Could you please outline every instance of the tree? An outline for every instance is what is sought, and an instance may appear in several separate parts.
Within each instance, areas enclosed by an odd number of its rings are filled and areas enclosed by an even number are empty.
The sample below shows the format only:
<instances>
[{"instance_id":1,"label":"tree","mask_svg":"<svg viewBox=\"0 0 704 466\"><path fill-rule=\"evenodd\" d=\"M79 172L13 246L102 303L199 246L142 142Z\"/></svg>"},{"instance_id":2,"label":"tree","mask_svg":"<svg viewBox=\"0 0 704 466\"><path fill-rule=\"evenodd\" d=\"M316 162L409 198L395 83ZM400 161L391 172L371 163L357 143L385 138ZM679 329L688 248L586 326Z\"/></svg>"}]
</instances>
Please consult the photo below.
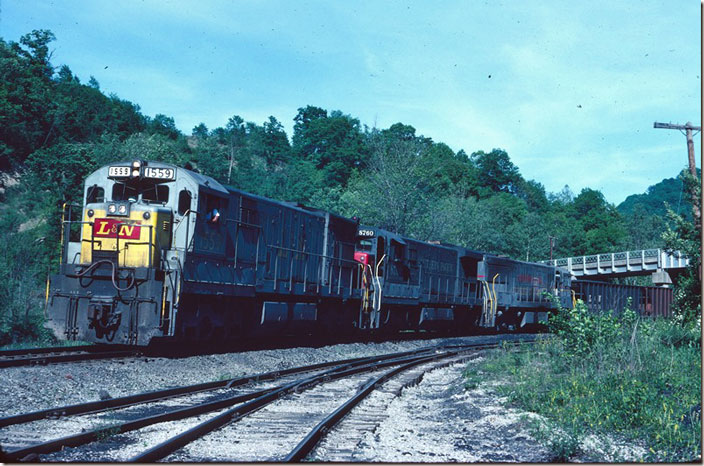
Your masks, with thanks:
<instances>
[{"instance_id":1,"label":"tree","mask_svg":"<svg viewBox=\"0 0 704 466\"><path fill-rule=\"evenodd\" d=\"M488 153L481 151L475 152L471 155L471 159L478 169L478 177L481 184L492 192L502 192L513 193L516 189L516 185L520 182L521 177L517 167L513 165L507 153L500 149L494 149Z\"/></svg>"},{"instance_id":2,"label":"tree","mask_svg":"<svg viewBox=\"0 0 704 466\"><path fill-rule=\"evenodd\" d=\"M159 134L164 135L172 139L177 139L180 134L181 134L176 127L174 119L165 115L161 114L157 114L154 118L149 121L147 129L151 132L155 134Z\"/></svg>"},{"instance_id":3,"label":"tree","mask_svg":"<svg viewBox=\"0 0 704 466\"><path fill-rule=\"evenodd\" d=\"M381 132L385 137L389 137L395 139L405 141L411 141L416 140L416 129L410 125L406 125L399 122L394 124L389 128Z\"/></svg>"},{"instance_id":4,"label":"tree","mask_svg":"<svg viewBox=\"0 0 704 466\"><path fill-rule=\"evenodd\" d=\"M667 217L667 228L663 236L666 248L670 250L677 250L682 252L689 258L690 264L686 271L675 280L675 286L673 308L674 313L682 322L689 324L701 322L701 272L702 268L701 253L701 231L699 226L668 208ZM699 201L697 207L701 208L701 176L696 178L684 170L679 174L690 197Z\"/></svg>"},{"instance_id":5,"label":"tree","mask_svg":"<svg viewBox=\"0 0 704 466\"><path fill-rule=\"evenodd\" d=\"M7 43L0 38L0 170L4 171L17 169L30 153L40 147L48 140L51 122L47 117L53 109L51 90L50 72L51 68L48 64L48 43L53 39L53 35L47 31L34 31L29 35L23 36L21 45L14 42Z\"/></svg>"},{"instance_id":6,"label":"tree","mask_svg":"<svg viewBox=\"0 0 704 466\"><path fill-rule=\"evenodd\" d=\"M192 136L196 138L203 139L207 138L208 136L208 130L207 126L203 123L202 122L196 126L192 129Z\"/></svg>"},{"instance_id":7,"label":"tree","mask_svg":"<svg viewBox=\"0 0 704 466\"><path fill-rule=\"evenodd\" d=\"M327 117L327 111L321 108L308 105L304 108L299 108L297 114L294 118L294 125L293 146L305 152L310 152L310 148L306 147L306 141L302 140L308 131L312 122L318 119Z\"/></svg>"},{"instance_id":8,"label":"tree","mask_svg":"<svg viewBox=\"0 0 704 466\"><path fill-rule=\"evenodd\" d=\"M549 207L549 203L546 194L544 186L540 183L534 180L524 180L521 178L516 185L516 190L515 192L518 197L523 200L530 209L540 212L546 212Z\"/></svg>"},{"instance_id":9,"label":"tree","mask_svg":"<svg viewBox=\"0 0 704 466\"><path fill-rule=\"evenodd\" d=\"M525 238L527 234L522 223L527 213L525 205L522 201L506 193L500 193L485 199L464 198L459 196L448 197L438 203L437 208L440 214L437 222L445 225L445 234L440 235L441 239L450 243L464 246L473 249L498 254L504 254L519 258L525 258L526 250Z\"/></svg>"},{"instance_id":10,"label":"tree","mask_svg":"<svg viewBox=\"0 0 704 466\"><path fill-rule=\"evenodd\" d=\"M427 146L415 140L400 139L388 137L374 129L369 136L368 144L371 148L371 156L364 174L355 177L341 199L345 215L351 216L356 215L367 223L402 234L412 235L418 232L423 237L423 224L428 221L429 201L429 183L422 170L423 153Z\"/></svg>"},{"instance_id":11,"label":"tree","mask_svg":"<svg viewBox=\"0 0 704 466\"><path fill-rule=\"evenodd\" d=\"M36 30L24 35L20 39L20 44L12 43L13 48L15 51L29 59L35 70L48 80L53 74L53 68L50 63L51 54L49 52L48 44L55 40L54 34L49 30L40 29L42 30Z\"/></svg>"},{"instance_id":12,"label":"tree","mask_svg":"<svg viewBox=\"0 0 704 466\"><path fill-rule=\"evenodd\" d=\"M570 216L576 224L580 225L585 238L577 248L576 254L594 254L614 251L623 247L626 235L626 229L622 218L613 205L607 203L602 192L588 188L584 188L574 200L568 211Z\"/></svg>"},{"instance_id":13,"label":"tree","mask_svg":"<svg viewBox=\"0 0 704 466\"><path fill-rule=\"evenodd\" d=\"M225 138L229 147L228 170L227 181L228 185L231 181L232 171L235 162L236 154L240 153L245 144L246 129L245 128L244 121L239 115L235 115L228 119L225 131Z\"/></svg>"},{"instance_id":14,"label":"tree","mask_svg":"<svg viewBox=\"0 0 704 466\"><path fill-rule=\"evenodd\" d=\"M269 166L272 166L284 163L289 159L290 151L290 145L282 125L275 117L271 116L263 125L263 138L262 142L264 147L263 155Z\"/></svg>"},{"instance_id":15,"label":"tree","mask_svg":"<svg viewBox=\"0 0 704 466\"><path fill-rule=\"evenodd\" d=\"M635 213L637 208L644 212L665 217L667 212L667 203L678 214L682 215L686 220L692 220L692 212L691 199L686 196L684 181L681 175L676 178L667 178L656 184L648 187L646 193L642 194L634 194L629 196L617 207L620 212L625 215L629 215ZM697 169L699 174L701 169ZM689 171L685 168L683 171Z\"/></svg>"},{"instance_id":16,"label":"tree","mask_svg":"<svg viewBox=\"0 0 704 466\"><path fill-rule=\"evenodd\" d=\"M77 77L75 77L70 69L67 65L62 65L59 70L57 74L57 83L68 83L81 84Z\"/></svg>"},{"instance_id":17,"label":"tree","mask_svg":"<svg viewBox=\"0 0 704 466\"><path fill-rule=\"evenodd\" d=\"M345 186L354 168L362 166L367 158L369 151L365 143L358 120L339 111L334 111L328 116L326 111L317 107L308 106L304 108L299 108L298 115L293 119L295 120L292 150L295 157L313 162L317 168L323 171L325 184L329 186Z\"/></svg>"}]
</instances>

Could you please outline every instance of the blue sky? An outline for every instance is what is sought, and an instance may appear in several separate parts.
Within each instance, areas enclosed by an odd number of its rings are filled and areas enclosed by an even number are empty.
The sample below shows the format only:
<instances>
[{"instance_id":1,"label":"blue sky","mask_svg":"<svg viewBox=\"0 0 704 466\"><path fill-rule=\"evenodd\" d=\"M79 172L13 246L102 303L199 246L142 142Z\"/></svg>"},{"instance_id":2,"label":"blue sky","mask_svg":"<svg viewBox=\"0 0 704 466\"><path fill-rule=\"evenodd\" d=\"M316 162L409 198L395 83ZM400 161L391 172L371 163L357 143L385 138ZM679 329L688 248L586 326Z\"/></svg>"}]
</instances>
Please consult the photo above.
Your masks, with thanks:
<instances>
[{"instance_id":1,"label":"blue sky","mask_svg":"<svg viewBox=\"0 0 704 466\"><path fill-rule=\"evenodd\" d=\"M0 0L0 37L14 41L33 29L45 28L55 32L53 64L67 64L85 83L93 74L104 91L139 104L146 115L161 113L172 116L185 134L202 121L211 129L223 125L234 113L261 125L271 114L284 124L290 138L296 109L309 104L349 114L371 127L386 128L399 121L414 126L418 133L467 152L504 148L525 177L541 182L548 191L557 192L567 183L575 194L585 187L601 190L609 202L618 203L666 177L675 176L687 163L686 141L679 131L653 129L653 121L700 124L701 106L700 3L691 1L450 1L199 1L56 1ZM701 136L694 137L699 161Z\"/></svg>"}]
</instances>

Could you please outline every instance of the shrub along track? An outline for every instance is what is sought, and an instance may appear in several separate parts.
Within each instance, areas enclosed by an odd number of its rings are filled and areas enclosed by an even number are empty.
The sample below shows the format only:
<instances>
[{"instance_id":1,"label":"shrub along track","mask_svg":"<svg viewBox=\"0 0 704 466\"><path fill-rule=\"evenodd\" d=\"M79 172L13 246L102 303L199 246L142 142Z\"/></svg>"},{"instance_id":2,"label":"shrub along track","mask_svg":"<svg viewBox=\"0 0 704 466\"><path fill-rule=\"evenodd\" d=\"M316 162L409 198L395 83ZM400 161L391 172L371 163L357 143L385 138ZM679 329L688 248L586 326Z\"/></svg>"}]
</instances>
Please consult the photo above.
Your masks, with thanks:
<instances>
[{"instance_id":1,"label":"shrub along track","mask_svg":"<svg viewBox=\"0 0 704 466\"><path fill-rule=\"evenodd\" d=\"M419 365L433 363L439 359L464 357L483 348L496 347L496 343L432 347L400 353L330 362L244 377L149 392L130 396L50 409L0 418L0 427L4 427L3 438L20 440L4 447L4 455L9 461L38 460L40 455L50 455L41 459L62 461L61 457L72 450L65 447L81 447L74 450L72 460L95 460L96 455L103 460L117 460L154 461L166 457L206 434L229 424L233 424L266 407L316 388L318 399L295 401L306 409L320 403L320 393L327 393L327 404L335 404L313 432L306 436L304 431L288 447L306 437L295 450L274 455L276 459L299 460L308 452L329 428L345 415L356 403L390 377ZM147 444L145 438L161 440L170 432L183 430L185 424L186 431L131 457L117 459L106 457L104 450L117 441L116 451L125 451L120 434L146 428L127 437L127 442ZM218 453L207 452L186 454L187 458L211 458ZM327 387L339 381L348 385L347 390L337 391ZM377 373L358 393L357 388L365 381L363 375ZM355 396L342 407L337 406L342 398L348 398L351 393ZM65 435L67 431L80 428L84 430L77 434ZM161 430L158 435L144 433L155 429ZM393 367L392 371L380 373L383 368ZM178 459L183 460L184 452L177 452ZM59 438L47 439L51 435L63 435ZM37 432L42 432L43 438L37 439Z\"/></svg>"}]
</instances>

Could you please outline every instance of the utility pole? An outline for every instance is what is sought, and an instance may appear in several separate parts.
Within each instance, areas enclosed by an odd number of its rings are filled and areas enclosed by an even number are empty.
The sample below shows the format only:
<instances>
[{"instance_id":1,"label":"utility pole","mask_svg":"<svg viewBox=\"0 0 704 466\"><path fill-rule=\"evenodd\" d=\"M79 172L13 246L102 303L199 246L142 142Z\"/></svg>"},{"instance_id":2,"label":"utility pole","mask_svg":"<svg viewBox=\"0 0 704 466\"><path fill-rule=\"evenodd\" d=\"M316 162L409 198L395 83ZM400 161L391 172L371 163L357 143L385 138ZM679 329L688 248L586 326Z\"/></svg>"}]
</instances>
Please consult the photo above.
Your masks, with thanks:
<instances>
[{"instance_id":1,"label":"utility pole","mask_svg":"<svg viewBox=\"0 0 704 466\"><path fill-rule=\"evenodd\" d=\"M552 262L553 258L553 252L554 240L557 238L549 235L548 238L549 238L550 246L550 259Z\"/></svg>"},{"instance_id":2,"label":"utility pole","mask_svg":"<svg viewBox=\"0 0 704 466\"><path fill-rule=\"evenodd\" d=\"M688 150L689 169L691 174L696 181L697 175L695 160L693 137L693 131L697 131L698 134L701 130L701 126L693 126L691 122L687 122L685 125L654 122L654 128L670 129L683 130L686 137ZM701 220L699 208L697 206L698 199L694 193L692 195L692 204L695 224L697 228L701 228Z\"/></svg>"}]
</instances>

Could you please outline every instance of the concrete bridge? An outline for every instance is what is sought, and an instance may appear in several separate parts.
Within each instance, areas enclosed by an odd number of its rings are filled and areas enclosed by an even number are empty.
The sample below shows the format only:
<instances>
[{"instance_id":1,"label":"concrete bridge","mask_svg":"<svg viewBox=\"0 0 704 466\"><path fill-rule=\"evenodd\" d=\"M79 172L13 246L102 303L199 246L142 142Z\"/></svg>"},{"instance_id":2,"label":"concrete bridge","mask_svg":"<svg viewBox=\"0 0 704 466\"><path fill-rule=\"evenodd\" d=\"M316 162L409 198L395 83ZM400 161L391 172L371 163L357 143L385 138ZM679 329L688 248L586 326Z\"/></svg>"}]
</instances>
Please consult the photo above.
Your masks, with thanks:
<instances>
[{"instance_id":1,"label":"concrete bridge","mask_svg":"<svg viewBox=\"0 0 704 466\"><path fill-rule=\"evenodd\" d=\"M657 285L672 284L669 274L683 271L689 264L689 259L679 251L671 251L660 249L649 249L572 257L541 261L543 263L561 267L569 270L573 277L588 279L604 279L633 276L652 275L653 283Z\"/></svg>"}]
</instances>

